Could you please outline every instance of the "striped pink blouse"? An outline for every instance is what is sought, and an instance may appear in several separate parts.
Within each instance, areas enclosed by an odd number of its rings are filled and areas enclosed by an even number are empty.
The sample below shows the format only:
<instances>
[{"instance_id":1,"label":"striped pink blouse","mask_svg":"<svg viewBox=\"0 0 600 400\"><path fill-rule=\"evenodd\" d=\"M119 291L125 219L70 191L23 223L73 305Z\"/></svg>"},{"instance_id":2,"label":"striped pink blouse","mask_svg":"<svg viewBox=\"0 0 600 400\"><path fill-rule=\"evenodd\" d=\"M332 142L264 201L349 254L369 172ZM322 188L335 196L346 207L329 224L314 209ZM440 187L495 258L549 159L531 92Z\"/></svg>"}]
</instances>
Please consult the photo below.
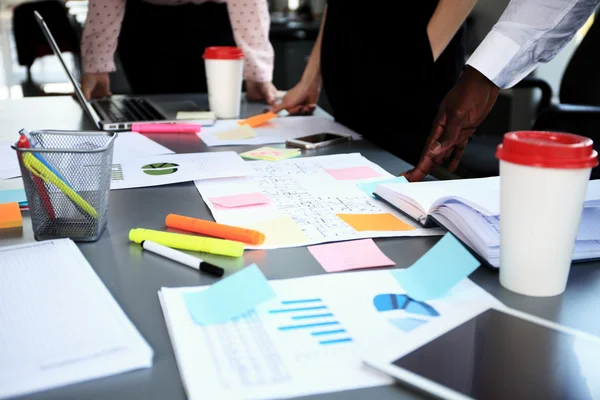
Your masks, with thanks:
<instances>
[{"instance_id":1,"label":"striped pink blouse","mask_svg":"<svg viewBox=\"0 0 600 400\"><path fill-rule=\"evenodd\" d=\"M226 2L235 40L244 53L245 57L244 79L262 82L272 81L274 57L274 52L269 40L270 17L267 0L211 0L220 3ZM115 70L114 55L117 45L121 24L125 10L126 0L89 0L89 10L83 30L81 47L83 71L90 73L111 72ZM153 4L164 5L178 5L184 3L180 0L144 0ZM208 0L186 0L197 5ZM259 29L245 29L255 27Z\"/></svg>"}]
</instances>

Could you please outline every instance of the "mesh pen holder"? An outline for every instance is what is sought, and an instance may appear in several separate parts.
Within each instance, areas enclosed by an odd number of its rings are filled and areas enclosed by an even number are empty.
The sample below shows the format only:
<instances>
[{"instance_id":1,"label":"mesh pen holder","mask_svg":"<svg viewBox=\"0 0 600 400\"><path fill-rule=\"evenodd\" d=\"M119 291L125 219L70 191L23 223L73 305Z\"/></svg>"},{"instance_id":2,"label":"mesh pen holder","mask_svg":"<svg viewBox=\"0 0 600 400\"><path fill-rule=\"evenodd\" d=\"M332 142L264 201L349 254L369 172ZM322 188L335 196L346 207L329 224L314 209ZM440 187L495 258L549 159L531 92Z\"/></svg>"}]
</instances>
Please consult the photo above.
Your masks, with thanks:
<instances>
[{"instance_id":1,"label":"mesh pen holder","mask_svg":"<svg viewBox=\"0 0 600 400\"><path fill-rule=\"evenodd\" d=\"M117 133L98 132L41 130L29 132L31 148L18 147L16 143L12 148L16 150L22 175L32 223L35 239L42 240L61 238L70 238L76 241L95 241L100 237L106 226L108 217L108 206L112 166L113 144Z\"/></svg>"}]
</instances>

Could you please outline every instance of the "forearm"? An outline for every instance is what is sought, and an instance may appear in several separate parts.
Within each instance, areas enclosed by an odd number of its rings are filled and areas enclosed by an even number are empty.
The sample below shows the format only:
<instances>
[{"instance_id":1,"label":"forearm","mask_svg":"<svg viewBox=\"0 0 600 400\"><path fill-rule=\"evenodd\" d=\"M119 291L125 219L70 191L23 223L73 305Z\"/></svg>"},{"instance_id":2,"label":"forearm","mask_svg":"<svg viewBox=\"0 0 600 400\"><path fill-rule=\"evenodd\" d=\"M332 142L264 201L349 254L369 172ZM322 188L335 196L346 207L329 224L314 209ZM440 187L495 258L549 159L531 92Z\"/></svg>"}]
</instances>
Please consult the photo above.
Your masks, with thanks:
<instances>
[{"instance_id":1,"label":"forearm","mask_svg":"<svg viewBox=\"0 0 600 400\"><path fill-rule=\"evenodd\" d=\"M521 0L511 0L499 21L492 29L470 58L467 63L491 80L499 87L504 88L512 87L530 73L540 64L552 60L565 46L590 16L598 5L599 0L547 0L543 1Z\"/></svg>"},{"instance_id":2,"label":"forearm","mask_svg":"<svg viewBox=\"0 0 600 400\"><path fill-rule=\"evenodd\" d=\"M326 16L327 9L325 8L322 18L320 29L318 35L302 77L302 81L308 84L313 85L320 85L321 81L321 71L320 64L321 46L323 33Z\"/></svg>"},{"instance_id":3,"label":"forearm","mask_svg":"<svg viewBox=\"0 0 600 400\"><path fill-rule=\"evenodd\" d=\"M115 70L114 57L121 25L125 9L125 0L117 0L113 1L103 0L89 0L89 9L84 26L81 38L81 49L82 65L84 73L97 73L110 72Z\"/></svg>"},{"instance_id":4,"label":"forearm","mask_svg":"<svg viewBox=\"0 0 600 400\"><path fill-rule=\"evenodd\" d=\"M245 60L244 65L244 79L259 82L268 82L272 81L274 62L274 50L269 40L270 22L270 17L267 0L229 0L227 4L229 14L233 30L233 33L237 46L243 50Z\"/></svg>"},{"instance_id":5,"label":"forearm","mask_svg":"<svg viewBox=\"0 0 600 400\"><path fill-rule=\"evenodd\" d=\"M431 46L434 60L437 60L452 39L471 11L477 0L440 0L432 16L429 21L427 28L427 32Z\"/></svg>"}]
</instances>

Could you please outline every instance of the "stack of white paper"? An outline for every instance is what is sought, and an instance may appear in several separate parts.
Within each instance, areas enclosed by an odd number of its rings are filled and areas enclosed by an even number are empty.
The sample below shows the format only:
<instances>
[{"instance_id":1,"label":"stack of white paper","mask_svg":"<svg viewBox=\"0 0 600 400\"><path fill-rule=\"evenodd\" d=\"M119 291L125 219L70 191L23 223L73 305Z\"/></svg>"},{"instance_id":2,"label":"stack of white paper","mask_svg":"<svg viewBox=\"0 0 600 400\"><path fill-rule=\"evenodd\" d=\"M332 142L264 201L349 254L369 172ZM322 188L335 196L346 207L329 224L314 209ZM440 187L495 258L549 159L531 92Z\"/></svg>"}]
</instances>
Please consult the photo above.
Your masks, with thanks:
<instances>
[{"instance_id":1,"label":"stack of white paper","mask_svg":"<svg viewBox=\"0 0 600 400\"><path fill-rule=\"evenodd\" d=\"M125 315L73 242L67 239L61 239L0 248L0 356L0 398L10 397L98 378L141 368L152 366L153 351Z\"/></svg>"},{"instance_id":2,"label":"stack of white paper","mask_svg":"<svg viewBox=\"0 0 600 400\"><path fill-rule=\"evenodd\" d=\"M8 179L20 176L21 172L19 166L16 151L11 148L11 143L7 142L0 142L0 179Z\"/></svg>"}]
</instances>

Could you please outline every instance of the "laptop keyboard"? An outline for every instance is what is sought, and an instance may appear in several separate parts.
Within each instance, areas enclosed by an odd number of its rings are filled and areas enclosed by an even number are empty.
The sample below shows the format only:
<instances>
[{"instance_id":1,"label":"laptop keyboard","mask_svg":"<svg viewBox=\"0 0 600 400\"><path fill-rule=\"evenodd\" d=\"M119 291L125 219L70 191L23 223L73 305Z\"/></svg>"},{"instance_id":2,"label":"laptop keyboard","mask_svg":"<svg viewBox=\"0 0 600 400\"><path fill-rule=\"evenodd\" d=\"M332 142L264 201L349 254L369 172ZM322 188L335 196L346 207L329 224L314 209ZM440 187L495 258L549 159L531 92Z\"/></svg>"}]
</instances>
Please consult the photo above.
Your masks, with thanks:
<instances>
[{"instance_id":1,"label":"laptop keyboard","mask_svg":"<svg viewBox=\"0 0 600 400\"><path fill-rule=\"evenodd\" d=\"M117 99L111 98L96 101L95 104L101 108L108 116L111 122L153 121L158 120L163 120L164 118L145 98L135 98Z\"/></svg>"}]
</instances>

